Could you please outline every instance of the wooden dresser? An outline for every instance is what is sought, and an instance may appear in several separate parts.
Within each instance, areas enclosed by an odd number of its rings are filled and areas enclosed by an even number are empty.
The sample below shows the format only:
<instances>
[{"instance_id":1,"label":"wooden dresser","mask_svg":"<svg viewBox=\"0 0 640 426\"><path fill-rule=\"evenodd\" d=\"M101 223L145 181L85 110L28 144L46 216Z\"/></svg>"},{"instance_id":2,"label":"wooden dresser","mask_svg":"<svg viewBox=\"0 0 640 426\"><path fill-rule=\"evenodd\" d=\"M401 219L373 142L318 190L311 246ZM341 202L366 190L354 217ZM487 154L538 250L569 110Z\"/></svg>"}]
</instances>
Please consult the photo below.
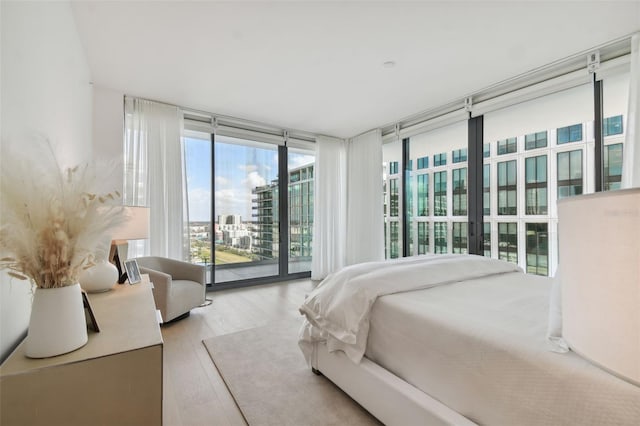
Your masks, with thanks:
<instances>
[{"instance_id":1,"label":"wooden dresser","mask_svg":"<svg viewBox=\"0 0 640 426\"><path fill-rule=\"evenodd\" d=\"M0 425L162 425L163 343L152 292L152 285L147 281L133 285L117 285L110 292L88 295L101 332L89 331L89 341L84 347L67 354L45 359L29 359L24 356L24 341L0 367Z\"/></svg>"}]
</instances>

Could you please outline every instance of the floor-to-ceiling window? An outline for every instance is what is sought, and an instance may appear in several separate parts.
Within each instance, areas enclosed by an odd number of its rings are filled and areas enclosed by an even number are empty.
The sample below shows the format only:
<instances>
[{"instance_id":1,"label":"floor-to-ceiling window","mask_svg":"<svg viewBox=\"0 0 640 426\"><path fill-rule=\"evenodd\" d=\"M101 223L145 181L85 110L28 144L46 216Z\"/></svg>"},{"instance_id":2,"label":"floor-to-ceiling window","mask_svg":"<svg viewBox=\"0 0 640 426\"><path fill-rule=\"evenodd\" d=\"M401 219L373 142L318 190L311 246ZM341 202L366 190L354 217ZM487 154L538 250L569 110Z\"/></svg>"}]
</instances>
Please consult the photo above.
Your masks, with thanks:
<instances>
[{"instance_id":1,"label":"floor-to-ceiling window","mask_svg":"<svg viewBox=\"0 0 640 426\"><path fill-rule=\"evenodd\" d=\"M212 149L210 134L199 132L188 132L184 140L188 203L189 254L191 262L206 266L206 277L207 283L211 283L212 266L215 262L212 249L212 243L216 237L211 221L212 192L211 187L212 158L211 147Z\"/></svg>"},{"instance_id":2,"label":"floor-to-ceiling window","mask_svg":"<svg viewBox=\"0 0 640 426\"><path fill-rule=\"evenodd\" d=\"M583 83L550 94L516 101L507 106L483 113L482 186L477 188L466 174L477 171L468 166L467 143L479 140L472 133L475 121L462 121L410 136L408 149L402 150L398 141L395 159L400 163L386 175L385 188L389 192L405 195L410 202L387 216L400 218L386 233L399 241L406 234L411 241L419 241L403 255L462 252L467 244L462 234L464 227L469 228L466 215L475 214L467 200L469 191L482 191L484 244L477 246L473 237L474 250L518 264L530 274L553 275L558 265L557 223L558 219L557 201L565 197L594 192L596 188L597 131L594 127L594 90L598 85ZM624 137L629 75L617 70L607 74L603 80L603 113L602 128L603 190L619 189L622 176ZM473 118L477 109L492 108L492 103L479 102L471 108ZM402 179L401 170L409 170L409 181L393 183L393 179ZM402 257L402 243L386 251ZM407 168L402 161L403 157L414 165ZM546 82L539 86L542 91L550 88ZM403 209L411 209L403 220ZM478 153L474 149L472 156L475 160Z\"/></svg>"},{"instance_id":3,"label":"floor-to-ceiling window","mask_svg":"<svg viewBox=\"0 0 640 426\"><path fill-rule=\"evenodd\" d=\"M403 248L403 253L406 249L407 254L414 254L414 240L416 240L415 225L414 227L416 213L414 203L415 196L414 192L417 188L415 182L416 175L413 170L413 160L409 159L403 163L405 176L403 184L404 200L402 212L404 216L403 221L402 221L407 229L410 230L405 237L408 244L406 248ZM403 141L404 146L408 144L408 141Z\"/></svg>"},{"instance_id":4,"label":"floor-to-ceiling window","mask_svg":"<svg viewBox=\"0 0 640 426\"><path fill-rule=\"evenodd\" d=\"M311 270L312 244L314 201L313 195L314 187L314 173L315 157L313 151L308 151L297 149L288 149L288 181L289 213L289 234L288 273L306 272Z\"/></svg>"},{"instance_id":5,"label":"floor-to-ceiling window","mask_svg":"<svg viewBox=\"0 0 640 426\"><path fill-rule=\"evenodd\" d=\"M484 129L485 143L493 143L496 149L494 154L485 159L485 176L489 172L489 197L485 196L483 203L497 206L497 211L485 211L484 233L492 236L489 243L485 243L484 252L520 265L526 272L541 275L553 275L558 261L557 230L557 200L565 197L593 191L594 168L593 161L594 140L593 121L593 88L590 83L501 109L484 115Z\"/></svg>"},{"instance_id":6,"label":"floor-to-ceiling window","mask_svg":"<svg viewBox=\"0 0 640 426\"><path fill-rule=\"evenodd\" d=\"M279 144L243 138L186 130L184 140L187 187L190 255L191 262L206 265L208 283L214 286L242 285L277 280L309 273L312 253L314 154L309 149L288 148ZM286 209L281 210L282 196L286 196ZM285 178L280 178L280 169Z\"/></svg>"},{"instance_id":7,"label":"floor-to-ceiling window","mask_svg":"<svg viewBox=\"0 0 640 426\"><path fill-rule=\"evenodd\" d=\"M607 77L603 79L603 134L604 152L603 150L604 163L603 190L611 190L620 189L621 182L623 158L626 109L628 102L628 96L629 74L619 74Z\"/></svg>"},{"instance_id":8,"label":"floor-to-ceiling window","mask_svg":"<svg viewBox=\"0 0 640 426\"><path fill-rule=\"evenodd\" d=\"M214 190L215 280L214 284L242 280L279 275L279 229L278 146L260 142L216 135L214 145Z\"/></svg>"},{"instance_id":9,"label":"floor-to-ceiling window","mask_svg":"<svg viewBox=\"0 0 640 426\"><path fill-rule=\"evenodd\" d=\"M407 233L410 242L417 240L417 244L409 244L407 256L431 253L467 252L467 235L462 236L462 231L467 228L468 181L467 124L465 120L459 122L412 136L405 146L409 159L410 168L406 173L408 177L407 205L403 207L409 220L407 224ZM398 159L403 155L398 152ZM393 176L389 180L390 185Z\"/></svg>"},{"instance_id":10,"label":"floor-to-ceiling window","mask_svg":"<svg viewBox=\"0 0 640 426\"><path fill-rule=\"evenodd\" d=\"M405 189L402 181L402 141L395 141L383 145L383 167L384 197L385 249L385 258L395 258L402 257L402 229L401 225L402 217L402 191Z\"/></svg>"}]
</instances>

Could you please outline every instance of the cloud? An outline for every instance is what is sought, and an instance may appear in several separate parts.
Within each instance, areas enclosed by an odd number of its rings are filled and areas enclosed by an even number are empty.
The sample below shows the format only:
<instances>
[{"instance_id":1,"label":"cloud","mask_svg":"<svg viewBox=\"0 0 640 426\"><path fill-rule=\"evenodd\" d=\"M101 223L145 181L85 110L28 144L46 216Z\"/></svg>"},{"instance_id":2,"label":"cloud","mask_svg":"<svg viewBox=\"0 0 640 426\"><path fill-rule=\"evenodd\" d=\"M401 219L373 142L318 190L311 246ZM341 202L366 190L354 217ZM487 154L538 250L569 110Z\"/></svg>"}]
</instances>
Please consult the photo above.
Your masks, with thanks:
<instances>
[{"instance_id":1,"label":"cloud","mask_svg":"<svg viewBox=\"0 0 640 426\"><path fill-rule=\"evenodd\" d=\"M293 155L289 157L289 169L297 168L303 166L311 164L315 162L315 156L311 155Z\"/></svg>"},{"instance_id":2,"label":"cloud","mask_svg":"<svg viewBox=\"0 0 640 426\"><path fill-rule=\"evenodd\" d=\"M223 189L215 191L215 197L216 205L221 207L230 204L235 204L244 202L247 198L242 194L247 191L239 191L233 188L231 189Z\"/></svg>"},{"instance_id":3,"label":"cloud","mask_svg":"<svg viewBox=\"0 0 640 426\"><path fill-rule=\"evenodd\" d=\"M247 185L248 189L252 189L257 187L266 185L266 180L264 177L260 176L258 172L257 171L253 171L249 173L248 172L246 179L243 180L242 183Z\"/></svg>"},{"instance_id":4,"label":"cloud","mask_svg":"<svg viewBox=\"0 0 640 426\"><path fill-rule=\"evenodd\" d=\"M236 214L241 216L243 221L250 221L252 218L252 201L253 195L250 188L236 188L230 188L220 189L214 192L216 209L214 221L217 220L217 215L224 214ZM209 221L211 217L211 191L201 188L197 188L189 191L188 195L189 217L189 221Z\"/></svg>"},{"instance_id":5,"label":"cloud","mask_svg":"<svg viewBox=\"0 0 640 426\"><path fill-rule=\"evenodd\" d=\"M238 168L239 169L244 171L248 173L253 172L258 170L258 169L257 165L253 164L241 164L237 166Z\"/></svg>"},{"instance_id":6,"label":"cloud","mask_svg":"<svg viewBox=\"0 0 640 426\"><path fill-rule=\"evenodd\" d=\"M226 189L222 189L215 192L216 215L227 214L241 215L243 221L250 221L252 217L251 215L252 209L252 198L253 196L250 189L242 189L235 187L237 188Z\"/></svg>"},{"instance_id":7,"label":"cloud","mask_svg":"<svg viewBox=\"0 0 640 426\"><path fill-rule=\"evenodd\" d=\"M216 187L226 186L230 184L230 180L222 176L216 176L215 179L215 183Z\"/></svg>"},{"instance_id":8,"label":"cloud","mask_svg":"<svg viewBox=\"0 0 640 426\"><path fill-rule=\"evenodd\" d=\"M189 221L209 221L211 216L211 193L209 190L202 188L198 188L188 191Z\"/></svg>"}]
</instances>

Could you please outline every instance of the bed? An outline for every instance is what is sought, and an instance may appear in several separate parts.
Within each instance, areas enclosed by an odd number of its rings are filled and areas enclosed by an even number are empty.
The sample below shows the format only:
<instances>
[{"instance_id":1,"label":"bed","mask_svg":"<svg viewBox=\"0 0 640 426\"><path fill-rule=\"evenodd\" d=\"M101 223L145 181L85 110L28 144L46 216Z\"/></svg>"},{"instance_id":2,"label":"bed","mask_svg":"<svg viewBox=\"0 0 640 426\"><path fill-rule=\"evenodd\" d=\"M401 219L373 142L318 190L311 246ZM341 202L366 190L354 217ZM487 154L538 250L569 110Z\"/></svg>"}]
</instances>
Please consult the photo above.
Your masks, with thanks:
<instances>
[{"instance_id":1,"label":"bed","mask_svg":"<svg viewBox=\"0 0 640 426\"><path fill-rule=\"evenodd\" d=\"M640 425L640 388L606 372L572 352L562 354L551 351L547 336L550 279L526 274L512 264L478 256L456 255L428 255L391 261L354 265L328 277L309 296L300 309L306 319L300 333L300 346L311 366L334 382L385 424L526 425L628 425Z\"/></svg>"}]
</instances>

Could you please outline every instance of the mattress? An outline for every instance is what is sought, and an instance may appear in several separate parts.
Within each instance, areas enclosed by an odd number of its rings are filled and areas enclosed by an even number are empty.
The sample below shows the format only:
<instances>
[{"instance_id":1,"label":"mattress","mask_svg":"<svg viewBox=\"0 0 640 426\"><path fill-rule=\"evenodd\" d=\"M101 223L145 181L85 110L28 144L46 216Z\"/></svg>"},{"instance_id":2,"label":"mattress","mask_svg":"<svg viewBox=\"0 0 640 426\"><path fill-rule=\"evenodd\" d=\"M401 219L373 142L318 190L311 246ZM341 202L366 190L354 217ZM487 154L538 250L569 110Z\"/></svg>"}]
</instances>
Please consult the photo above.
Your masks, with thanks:
<instances>
[{"instance_id":1,"label":"mattress","mask_svg":"<svg viewBox=\"0 0 640 426\"><path fill-rule=\"evenodd\" d=\"M640 425L640 388L606 372L572 352L560 354L549 351L546 339L550 282L548 278L519 274L506 274L487 278L481 278L427 289L389 295L378 298L371 310L370 327L365 356L429 395L478 424L493 425Z\"/></svg>"}]
</instances>

